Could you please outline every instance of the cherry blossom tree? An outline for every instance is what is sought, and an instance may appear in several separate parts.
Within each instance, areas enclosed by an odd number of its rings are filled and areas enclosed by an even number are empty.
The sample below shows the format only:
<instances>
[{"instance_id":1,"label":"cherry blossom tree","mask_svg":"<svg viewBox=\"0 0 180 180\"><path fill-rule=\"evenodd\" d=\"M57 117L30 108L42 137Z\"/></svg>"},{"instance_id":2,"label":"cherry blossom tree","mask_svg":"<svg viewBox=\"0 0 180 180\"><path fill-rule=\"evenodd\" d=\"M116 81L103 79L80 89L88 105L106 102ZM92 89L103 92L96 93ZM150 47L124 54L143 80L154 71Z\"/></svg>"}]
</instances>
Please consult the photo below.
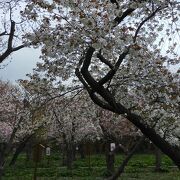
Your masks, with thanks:
<instances>
[{"instance_id":1,"label":"cherry blossom tree","mask_svg":"<svg viewBox=\"0 0 180 180\"><path fill-rule=\"evenodd\" d=\"M101 107L125 117L137 127L147 137L158 147L173 160L176 165L180 168L179 119L179 79L178 72L172 73L167 67L179 63L179 46L177 42L179 27L179 12L180 4L178 0L172 1L168 0L162 1L158 0L146 1L98 1L94 0L90 1L62 1L56 0L48 1L30 1L22 14L24 18L33 24L34 32L27 33L26 36L29 42L34 41L40 44L42 48L42 58L45 62L37 64L36 72L45 74L45 78L55 83L62 83L62 81L68 80L73 84L77 83L77 79L74 75L75 73L88 92L92 100Z\"/></svg>"},{"instance_id":2,"label":"cherry blossom tree","mask_svg":"<svg viewBox=\"0 0 180 180\"><path fill-rule=\"evenodd\" d=\"M1 102L0 109L1 116L0 123L0 130L1 128L0 135L0 180L2 177L3 173L5 164L7 163L7 158L12 151L13 147L18 147L19 145L22 146L22 144L27 142L30 137L32 137L32 135L36 134L39 129L44 127L48 122L47 118L49 117L47 112L45 116L44 109L38 109L38 107L36 103L31 100L30 102L25 99L23 94L21 90L17 86L13 85L8 82L0 81Z\"/></svg>"},{"instance_id":3,"label":"cherry blossom tree","mask_svg":"<svg viewBox=\"0 0 180 180\"><path fill-rule=\"evenodd\" d=\"M8 154L10 150L12 145L12 141L15 137L15 134L18 124L15 123L18 121L20 121L19 117L17 117L19 110L21 106L20 101L20 93L16 87L11 85L7 82L0 81L0 91L2 96L1 97L1 108L0 106L1 118L0 122L1 124L1 132L0 141L1 145L0 154L0 163L1 161L0 168L0 178L1 178L5 161L6 154Z\"/></svg>"},{"instance_id":4,"label":"cherry blossom tree","mask_svg":"<svg viewBox=\"0 0 180 180\"><path fill-rule=\"evenodd\" d=\"M68 157L67 162L63 161L63 164L67 164L70 169L72 164L74 150L76 146L83 144L87 142L93 142L97 140L102 139L102 141L107 142L109 148L109 142L114 142L121 143L120 147L124 149L127 153L129 148L131 148L132 144L127 144L132 140L127 140L126 143L122 142L123 137L127 136L132 137L139 136L140 134L138 130L129 122L124 118L107 111L104 111L93 103L88 96L88 94L83 91L82 87L77 86L75 89L70 89L69 93L65 87L65 89L61 87L62 93L60 93L60 89L54 86L51 82L44 78L41 78L36 74L28 76L32 79L30 81L24 80L19 81L37 98L41 97L41 103L49 107L49 111L53 114L48 132L48 136L51 138L55 138L61 145L64 150L62 151L67 153L66 157ZM107 155L112 154L108 150ZM133 137L132 142L133 140L133 144L135 140ZM64 90L67 93L63 93Z\"/></svg>"},{"instance_id":5,"label":"cherry blossom tree","mask_svg":"<svg viewBox=\"0 0 180 180\"><path fill-rule=\"evenodd\" d=\"M105 143L105 150L106 158L107 172L110 177L114 174L115 170L114 164L115 160L115 153L120 149L124 152L126 156L127 156L118 169L120 169L115 175L118 177L123 171L125 167L137 148L139 146L134 146L142 136L142 135L138 129L131 123L125 118L121 116L100 108L98 114L97 113L97 118L99 118L100 125L102 129L103 133L103 140ZM116 145L114 149L112 151L111 144L112 142ZM136 148L132 148L132 147L136 147ZM133 151L129 150L133 149Z\"/></svg>"},{"instance_id":6,"label":"cherry blossom tree","mask_svg":"<svg viewBox=\"0 0 180 180\"><path fill-rule=\"evenodd\" d=\"M65 163L70 170L72 168L72 164L74 157L73 157L75 149L79 144L87 142L93 142L97 140L100 140L102 136L102 132L98 122L98 118L96 118L96 111L95 106L93 106L91 101L89 101L89 98L85 92L79 92L80 94L64 96L60 98L57 98L50 102L49 103L51 110L53 114L51 122L52 125L50 130L51 134L50 133L51 136L56 138L57 141L61 144L61 148L63 148L66 153L66 163ZM90 103L92 108L90 109L89 110Z\"/></svg>"}]
</instances>

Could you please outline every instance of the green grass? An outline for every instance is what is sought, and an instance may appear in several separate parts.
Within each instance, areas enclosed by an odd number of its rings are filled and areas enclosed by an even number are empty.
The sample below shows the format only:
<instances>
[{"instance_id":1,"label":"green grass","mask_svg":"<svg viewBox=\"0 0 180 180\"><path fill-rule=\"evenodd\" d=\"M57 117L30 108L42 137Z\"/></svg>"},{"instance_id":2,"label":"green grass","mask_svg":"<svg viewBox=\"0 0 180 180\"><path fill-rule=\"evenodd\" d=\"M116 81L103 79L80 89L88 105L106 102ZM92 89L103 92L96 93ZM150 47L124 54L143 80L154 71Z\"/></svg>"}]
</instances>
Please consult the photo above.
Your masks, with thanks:
<instances>
[{"instance_id":1,"label":"green grass","mask_svg":"<svg viewBox=\"0 0 180 180\"><path fill-rule=\"evenodd\" d=\"M61 165L62 161L61 157L57 152L50 156L49 165L47 157L43 157L40 163L38 163L38 167L37 172L38 180L56 180L60 179L64 180L65 179L90 180L103 179L106 173L106 169L105 156L103 155L91 155L89 158L88 156L84 159L77 158L77 159L73 164L73 170L67 170L67 168ZM177 168L175 168L173 163L168 157L164 156L162 162L162 168L166 171L162 173L158 173L154 172L154 164L155 160L154 155L148 154L135 154L129 162L127 168L126 166L125 171L121 177L121 179L126 180L156 180L154 179L163 180L180 180L180 173ZM32 161L27 162L24 154L21 154L18 159L15 167L6 167L5 174L2 180L32 180L34 169L35 163ZM115 164L116 168L121 163L123 159L123 155L116 155L116 159Z\"/></svg>"}]
</instances>

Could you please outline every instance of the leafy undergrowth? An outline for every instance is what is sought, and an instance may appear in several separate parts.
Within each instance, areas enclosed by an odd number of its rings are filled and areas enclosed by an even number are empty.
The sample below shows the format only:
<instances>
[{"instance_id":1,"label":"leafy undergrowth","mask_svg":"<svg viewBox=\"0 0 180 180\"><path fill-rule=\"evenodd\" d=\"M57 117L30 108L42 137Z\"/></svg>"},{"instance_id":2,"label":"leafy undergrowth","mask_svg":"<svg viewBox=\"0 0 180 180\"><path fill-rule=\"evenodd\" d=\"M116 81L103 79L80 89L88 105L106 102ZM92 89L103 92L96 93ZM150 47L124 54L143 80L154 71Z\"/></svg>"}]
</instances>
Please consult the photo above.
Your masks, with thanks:
<instances>
[{"instance_id":1,"label":"leafy undergrowth","mask_svg":"<svg viewBox=\"0 0 180 180\"><path fill-rule=\"evenodd\" d=\"M84 159L77 158L77 159L73 164L73 169L69 170L64 166L62 166L62 161L61 157L58 153L54 153L48 161L47 157L43 157L41 161L38 165L37 174L38 180L56 180L60 179L61 180L65 179L90 180L102 179L106 174L106 166L105 159L104 155L94 155L88 156ZM121 179L126 180L136 180L134 179L142 180L146 179L147 180L152 180L156 179L161 180L180 180L180 173L177 168L175 168L173 163L167 156L163 156L162 164L162 168L164 171L160 173L154 172L154 167L155 159L154 155L148 154L136 154L129 162L127 168L126 166L125 171L121 177ZM32 180L34 173L34 167L35 165L33 161L26 161L26 156L23 154L19 156L19 157L15 166L13 167L6 167L5 174L3 178L5 180ZM115 167L118 167L121 163L123 159L123 155L116 155Z\"/></svg>"}]
</instances>

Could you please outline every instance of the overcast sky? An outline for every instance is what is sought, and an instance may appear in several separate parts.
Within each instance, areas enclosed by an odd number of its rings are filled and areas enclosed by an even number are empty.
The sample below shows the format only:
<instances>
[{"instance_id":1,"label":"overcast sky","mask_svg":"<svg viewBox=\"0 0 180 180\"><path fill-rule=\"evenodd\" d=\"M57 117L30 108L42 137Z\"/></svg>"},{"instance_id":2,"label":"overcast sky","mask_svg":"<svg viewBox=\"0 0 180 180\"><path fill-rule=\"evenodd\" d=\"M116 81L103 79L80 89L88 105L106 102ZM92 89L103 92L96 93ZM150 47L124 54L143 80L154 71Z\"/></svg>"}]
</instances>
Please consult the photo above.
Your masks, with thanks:
<instances>
[{"instance_id":1,"label":"overcast sky","mask_svg":"<svg viewBox=\"0 0 180 180\"><path fill-rule=\"evenodd\" d=\"M17 80L26 78L26 74L29 73L31 73L33 68L36 67L36 63L41 60L39 60L40 50L38 49L29 48L25 48L13 53L10 58L6 59L3 64L0 65L1 69L0 70L0 79L4 80L8 80L14 83ZM2 66L6 65L5 66L5 67Z\"/></svg>"}]
</instances>

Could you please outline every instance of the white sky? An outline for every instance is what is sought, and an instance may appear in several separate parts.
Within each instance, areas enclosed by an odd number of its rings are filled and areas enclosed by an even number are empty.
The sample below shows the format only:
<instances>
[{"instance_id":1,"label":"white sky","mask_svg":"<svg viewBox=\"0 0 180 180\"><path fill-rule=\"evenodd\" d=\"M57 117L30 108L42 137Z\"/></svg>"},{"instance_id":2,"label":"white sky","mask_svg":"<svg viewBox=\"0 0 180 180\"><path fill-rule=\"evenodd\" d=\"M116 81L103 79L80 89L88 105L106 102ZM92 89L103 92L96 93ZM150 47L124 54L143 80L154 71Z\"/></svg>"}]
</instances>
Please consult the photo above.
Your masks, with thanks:
<instances>
[{"instance_id":1,"label":"white sky","mask_svg":"<svg viewBox=\"0 0 180 180\"><path fill-rule=\"evenodd\" d=\"M36 63L39 61L40 51L39 49L28 48L24 48L14 53L10 57L5 60L4 63L0 64L0 68L2 68L4 69L2 69L0 69L0 79L4 80L8 80L14 83L16 80L21 79L25 79L26 74L29 73L33 72L32 69L36 67ZM5 65L5 67L3 68L3 65Z\"/></svg>"},{"instance_id":2,"label":"white sky","mask_svg":"<svg viewBox=\"0 0 180 180\"><path fill-rule=\"evenodd\" d=\"M4 80L8 80L14 83L16 80L21 79L25 79L26 77L25 75L28 73L32 73L32 69L36 67L36 63L39 61L40 51L39 49L28 48L25 48L13 53L9 58L4 61L4 63L0 64L0 79ZM171 66L171 70L174 72L177 71L178 67L179 66ZM2 12L0 9L0 14L1 16ZM0 2L5 2L1 0L0 0ZM4 67L3 69L3 65L7 65ZM179 45L178 47L180 47Z\"/></svg>"},{"instance_id":3,"label":"white sky","mask_svg":"<svg viewBox=\"0 0 180 180\"><path fill-rule=\"evenodd\" d=\"M4 60L4 62L0 64L0 79L5 80L12 81L10 82L15 83L16 80L20 79L24 79L26 78L26 74L29 73L33 72L32 69L36 67L36 63L41 60L39 60L40 53L40 49L26 48L24 48L12 53L8 58ZM6 12L6 9L0 9L0 20L2 20L2 22L0 22L0 32L3 32L4 30L4 18L7 19L7 26L8 28L9 18L9 11ZM19 11L24 8L22 7L25 5L22 1L20 6L17 5L13 10L12 18L15 22L19 22ZM4 3L8 1L5 0L0 0L0 3Z\"/></svg>"}]
</instances>

